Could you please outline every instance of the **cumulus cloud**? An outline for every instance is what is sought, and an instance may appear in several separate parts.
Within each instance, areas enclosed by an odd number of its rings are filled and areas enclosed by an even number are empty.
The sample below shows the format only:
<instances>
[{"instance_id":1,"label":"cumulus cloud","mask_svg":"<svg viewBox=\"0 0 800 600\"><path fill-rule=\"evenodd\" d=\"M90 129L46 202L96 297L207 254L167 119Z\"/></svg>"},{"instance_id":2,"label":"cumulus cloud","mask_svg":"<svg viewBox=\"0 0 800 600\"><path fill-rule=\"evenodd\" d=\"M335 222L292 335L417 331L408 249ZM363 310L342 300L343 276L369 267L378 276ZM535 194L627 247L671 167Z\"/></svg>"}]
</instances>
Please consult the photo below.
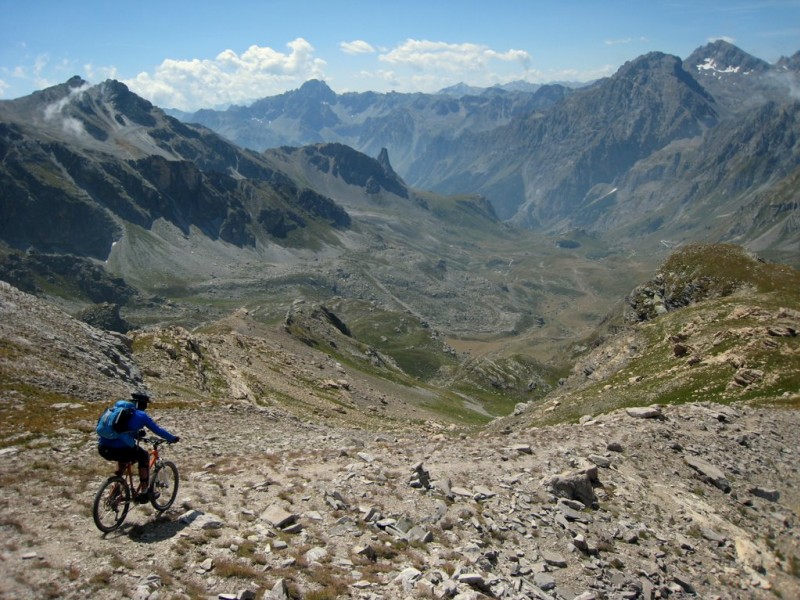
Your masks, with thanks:
<instances>
[{"instance_id":1,"label":"cumulus cloud","mask_svg":"<svg viewBox=\"0 0 800 600\"><path fill-rule=\"evenodd\" d=\"M425 40L408 39L397 47L379 56L379 60L394 65L401 65L423 70L435 70L455 72L465 72L483 70L487 69L491 63L502 62L519 64L524 68L528 68L531 61L530 55L525 51L512 49L504 52L498 52L484 45L469 43L454 44L450 43Z\"/></svg>"},{"instance_id":2,"label":"cumulus cloud","mask_svg":"<svg viewBox=\"0 0 800 600\"><path fill-rule=\"evenodd\" d=\"M7 83L2 79L0 79L0 97L4 97L6 92L10 87L8 83Z\"/></svg>"},{"instance_id":3,"label":"cumulus cloud","mask_svg":"<svg viewBox=\"0 0 800 600\"><path fill-rule=\"evenodd\" d=\"M436 92L448 86L463 82L474 86L487 87L520 80L536 83L559 81L581 82L594 80L612 75L616 68L607 64L588 71L570 70L539 70L532 67L533 60L528 52L514 49L499 51L484 45L472 43L453 43L425 40L408 39L393 48L376 50L378 63L383 65L364 69L352 77L350 84L355 90L370 89L374 91L423 92ZM361 85L353 84L355 79L365 83Z\"/></svg>"},{"instance_id":4,"label":"cumulus cloud","mask_svg":"<svg viewBox=\"0 0 800 600\"><path fill-rule=\"evenodd\" d=\"M340 47L343 52L353 55L360 54L370 54L376 51L372 45L363 40L354 40L350 42L341 42Z\"/></svg>"},{"instance_id":5,"label":"cumulus cloud","mask_svg":"<svg viewBox=\"0 0 800 600\"><path fill-rule=\"evenodd\" d=\"M287 44L288 52L282 53L271 48L252 45L240 55L228 48L213 58L185 60L166 59L151 73L143 72L132 79L124 81L133 91L149 99L157 105L187 110L238 103L246 103L259 98L283 92L289 87L298 86L310 78L324 78L325 61L315 57L313 46L301 37Z\"/></svg>"}]
</instances>

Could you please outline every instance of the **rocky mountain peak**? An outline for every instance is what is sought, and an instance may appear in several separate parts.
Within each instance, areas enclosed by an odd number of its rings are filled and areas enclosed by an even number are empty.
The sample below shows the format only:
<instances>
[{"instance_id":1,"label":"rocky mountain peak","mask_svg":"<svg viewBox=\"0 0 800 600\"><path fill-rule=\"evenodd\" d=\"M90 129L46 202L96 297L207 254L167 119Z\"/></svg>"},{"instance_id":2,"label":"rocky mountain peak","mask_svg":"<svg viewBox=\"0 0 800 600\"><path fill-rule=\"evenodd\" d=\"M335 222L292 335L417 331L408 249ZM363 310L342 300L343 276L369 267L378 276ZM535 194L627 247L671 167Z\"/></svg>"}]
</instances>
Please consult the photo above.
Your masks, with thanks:
<instances>
[{"instance_id":1,"label":"rocky mountain peak","mask_svg":"<svg viewBox=\"0 0 800 600\"><path fill-rule=\"evenodd\" d=\"M658 52L651 52L627 63L621 67L612 79L617 81L631 83L638 86L643 85L658 88L658 93L665 96L667 102L675 101L682 102L686 101L681 96L688 92L693 96L699 95L704 97L707 103L714 101L690 73L686 71L679 57ZM674 87L677 82L678 88Z\"/></svg>"},{"instance_id":2,"label":"rocky mountain peak","mask_svg":"<svg viewBox=\"0 0 800 600\"><path fill-rule=\"evenodd\" d=\"M152 113L155 108L150 102L130 91L126 85L116 80L107 80L98 87L99 94L99 98L107 101L111 104L124 115L137 124L151 127L156 124L156 119Z\"/></svg>"},{"instance_id":3,"label":"rocky mountain peak","mask_svg":"<svg viewBox=\"0 0 800 600\"><path fill-rule=\"evenodd\" d=\"M381 166L388 176L394 178L398 178L398 176L392 167L389 158L388 150L384 146L380 152L377 158L377 163Z\"/></svg>"},{"instance_id":4,"label":"rocky mountain peak","mask_svg":"<svg viewBox=\"0 0 800 600\"><path fill-rule=\"evenodd\" d=\"M625 63L617 72L613 77L620 78L640 77L656 69L671 68L675 63L681 61L678 57L660 52L651 52Z\"/></svg>"},{"instance_id":5,"label":"rocky mountain peak","mask_svg":"<svg viewBox=\"0 0 800 600\"><path fill-rule=\"evenodd\" d=\"M800 50L790 57L781 57L777 62L775 66L781 70L785 70L796 71L800 70Z\"/></svg>"},{"instance_id":6,"label":"rocky mountain peak","mask_svg":"<svg viewBox=\"0 0 800 600\"><path fill-rule=\"evenodd\" d=\"M297 91L297 95L322 102L332 103L336 102L336 93L323 81L313 79L305 82Z\"/></svg>"},{"instance_id":7,"label":"rocky mountain peak","mask_svg":"<svg viewBox=\"0 0 800 600\"><path fill-rule=\"evenodd\" d=\"M685 61L688 69L695 73L702 72L709 72L719 74L739 74L762 73L769 69L768 63L751 55L732 44L723 40L718 40L696 49Z\"/></svg>"},{"instance_id":8,"label":"rocky mountain peak","mask_svg":"<svg viewBox=\"0 0 800 600\"><path fill-rule=\"evenodd\" d=\"M70 88L80 88L85 86L89 83L80 77L80 76L76 75L67 80L66 85Z\"/></svg>"}]
</instances>

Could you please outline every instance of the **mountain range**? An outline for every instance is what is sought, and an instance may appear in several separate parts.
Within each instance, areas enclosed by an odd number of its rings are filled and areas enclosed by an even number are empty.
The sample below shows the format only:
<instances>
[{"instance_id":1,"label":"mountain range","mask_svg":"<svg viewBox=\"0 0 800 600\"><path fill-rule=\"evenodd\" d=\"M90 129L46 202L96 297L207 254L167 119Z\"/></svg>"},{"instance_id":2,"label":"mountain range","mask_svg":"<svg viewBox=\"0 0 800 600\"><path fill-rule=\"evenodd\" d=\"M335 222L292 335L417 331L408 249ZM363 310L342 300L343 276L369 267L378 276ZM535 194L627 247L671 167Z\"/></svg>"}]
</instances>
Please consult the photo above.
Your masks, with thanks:
<instances>
[{"instance_id":1,"label":"mountain range","mask_svg":"<svg viewBox=\"0 0 800 600\"><path fill-rule=\"evenodd\" d=\"M552 233L578 228L629 240L641 252L656 245L694 240L738 242L786 261L798 256L797 206L793 191L798 174L798 54L771 65L722 40L698 48L685 60L655 51L624 64L615 75L579 89L557 84L526 90L456 88L439 94L351 93L338 95L322 82L310 81L299 89L243 107L178 114L182 119L203 124L241 145L252 149L323 142L343 143L373 156L386 147L398 172L410 185L449 194L469 192L486 196L501 220Z\"/></svg>"}]
</instances>

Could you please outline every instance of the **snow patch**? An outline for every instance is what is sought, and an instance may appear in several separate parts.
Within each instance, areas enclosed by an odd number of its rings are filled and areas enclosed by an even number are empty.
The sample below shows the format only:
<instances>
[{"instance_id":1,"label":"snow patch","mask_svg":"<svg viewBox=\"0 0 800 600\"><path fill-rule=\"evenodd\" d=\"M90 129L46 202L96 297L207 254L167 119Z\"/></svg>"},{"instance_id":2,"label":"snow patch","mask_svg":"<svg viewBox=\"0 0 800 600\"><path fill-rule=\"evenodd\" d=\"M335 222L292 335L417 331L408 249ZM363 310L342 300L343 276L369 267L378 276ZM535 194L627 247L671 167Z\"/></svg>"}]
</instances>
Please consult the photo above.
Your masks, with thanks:
<instances>
[{"instance_id":1,"label":"snow patch","mask_svg":"<svg viewBox=\"0 0 800 600\"><path fill-rule=\"evenodd\" d=\"M723 74L738 73L745 75L749 75L751 72L742 70L741 66L734 66L720 67L716 61L712 58L706 58L703 63L697 65L696 67L698 71L706 71Z\"/></svg>"}]
</instances>

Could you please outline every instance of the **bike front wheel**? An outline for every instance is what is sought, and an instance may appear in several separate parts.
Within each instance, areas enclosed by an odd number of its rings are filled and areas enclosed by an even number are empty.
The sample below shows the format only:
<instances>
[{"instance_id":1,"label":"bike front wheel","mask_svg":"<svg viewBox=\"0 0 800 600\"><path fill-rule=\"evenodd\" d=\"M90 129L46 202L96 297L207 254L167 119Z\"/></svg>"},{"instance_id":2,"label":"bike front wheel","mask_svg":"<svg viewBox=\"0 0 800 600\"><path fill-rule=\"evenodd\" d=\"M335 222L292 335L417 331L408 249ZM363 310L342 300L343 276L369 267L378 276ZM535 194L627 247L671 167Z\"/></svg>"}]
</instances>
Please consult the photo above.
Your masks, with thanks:
<instances>
[{"instance_id":1,"label":"bike front wheel","mask_svg":"<svg viewBox=\"0 0 800 600\"><path fill-rule=\"evenodd\" d=\"M113 476L106 480L96 494L93 505L93 519L99 530L105 533L113 531L120 527L125 519L130 507L131 499L131 490L124 478L120 476Z\"/></svg>"},{"instance_id":2,"label":"bike front wheel","mask_svg":"<svg viewBox=\"0 0 800 600\"><path fill-rule=\"evenodd\" d=\"M179 477L177 468L175 464L169 461L164 461L156 466L152 478L152 482L150 488L152 506L161 513L171 507L176 498L179 486Z\"/></svg>"}]
</instances>

